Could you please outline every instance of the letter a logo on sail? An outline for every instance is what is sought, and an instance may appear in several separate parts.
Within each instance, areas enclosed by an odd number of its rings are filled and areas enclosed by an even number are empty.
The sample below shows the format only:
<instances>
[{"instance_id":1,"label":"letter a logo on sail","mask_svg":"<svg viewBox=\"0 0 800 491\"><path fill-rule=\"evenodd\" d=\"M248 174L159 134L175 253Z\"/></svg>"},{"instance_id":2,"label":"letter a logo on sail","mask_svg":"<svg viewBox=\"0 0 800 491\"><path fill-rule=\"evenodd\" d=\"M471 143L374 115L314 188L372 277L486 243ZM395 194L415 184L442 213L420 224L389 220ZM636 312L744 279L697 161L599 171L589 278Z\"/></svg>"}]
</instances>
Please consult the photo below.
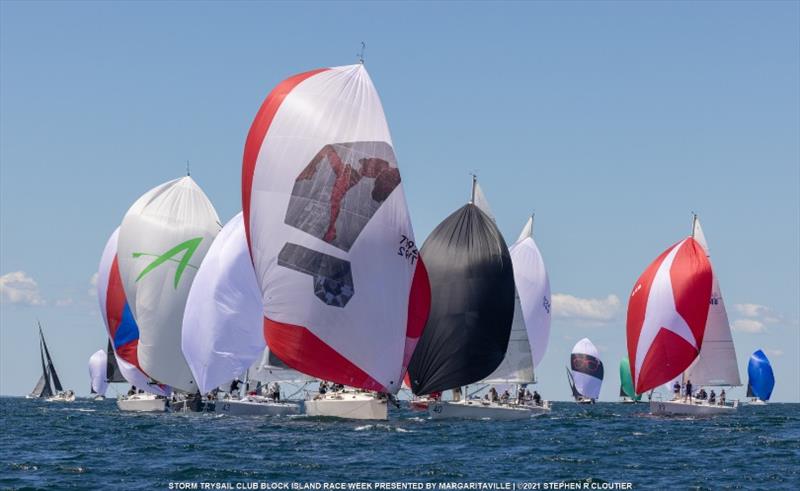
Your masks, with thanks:
<instances>
[{"instance_id":1,"label":"letter a logo on sail","mask_svg":"<svg viewBox=\"0 0 800 491\"><path fill-rule=\"evenodd\" d=\"M141 256L154 256L156 257L139 275L136 279L137 282L148 273L162 264L168 261L178 262L178 266L175 274L174 283L174 288L177 289L181 277L187 266L197 269L197 267L188 263L202 240L201 236L181 243L165 252L161 255L142 253L133 253L133 257L137 258ZM184 253L181 259L173 258L178 254L182 252Z\"/></svg>"}]
</instances>

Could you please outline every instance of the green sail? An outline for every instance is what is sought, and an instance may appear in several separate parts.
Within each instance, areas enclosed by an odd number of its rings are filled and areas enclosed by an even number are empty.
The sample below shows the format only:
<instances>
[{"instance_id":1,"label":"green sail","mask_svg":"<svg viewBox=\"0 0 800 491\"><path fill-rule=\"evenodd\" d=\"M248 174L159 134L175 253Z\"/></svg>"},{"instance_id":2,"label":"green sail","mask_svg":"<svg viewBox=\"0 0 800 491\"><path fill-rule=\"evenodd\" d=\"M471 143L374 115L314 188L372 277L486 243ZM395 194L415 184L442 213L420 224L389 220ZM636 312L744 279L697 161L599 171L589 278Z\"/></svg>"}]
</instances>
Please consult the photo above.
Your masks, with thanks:
<instances>
[{"instance_id":1,"label":"green sail","mask_svg":"<svg viewBox=\"0 0 800 491\"><path fill-rule=\"evenodd\" d=\"M641 400L641 394L635 394L631 373L629 361L627 357L624 357L620 363L620 370L621 392L637 401Z\"/></svg>"}]
</instances>

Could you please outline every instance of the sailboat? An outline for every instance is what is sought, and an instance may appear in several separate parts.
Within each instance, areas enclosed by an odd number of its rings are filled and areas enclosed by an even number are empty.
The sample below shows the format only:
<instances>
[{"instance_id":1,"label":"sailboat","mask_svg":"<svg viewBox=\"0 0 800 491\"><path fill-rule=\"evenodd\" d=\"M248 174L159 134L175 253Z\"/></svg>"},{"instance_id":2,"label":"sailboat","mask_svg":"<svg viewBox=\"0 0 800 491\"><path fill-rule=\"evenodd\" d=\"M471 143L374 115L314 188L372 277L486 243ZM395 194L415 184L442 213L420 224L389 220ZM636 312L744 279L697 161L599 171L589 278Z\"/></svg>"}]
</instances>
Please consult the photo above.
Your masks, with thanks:
<instances>
[{"instance_id":1,"label":"sailboat","mask_svg":"<svg viewBox=\"0 0 800 491\"><path fill-rule=\"evenodd\" d=\"M567 370L568 379L574 399L581 404L594 403L599 397L604 375L604 368L597 349L588 338L583 338L576 343L572 350L570 358L570 366Z\"/></svg>"},{"instance_id":2,"label":"sailboat","mask_svg":"<svg viewBox=\"0 0 800 491\"><path fill-rule=\"evenodd\" d=\"M159 185L142 195L128 210L119 228L117 260L120 277L130 313L138 328L138 342L136 346L137 367L158 383L168 385L178 392L193 395L193 404L184 403L181 407L193 410L203 409L197 386L181 350L181 327L187 298L192 282L205 255L221 228L217 213L206 195L189 175Z\"/></svg>"},{"instance_id":3,"label":"sailboat","mask_svg":"<svg viewBox=\"0 0 800 491\"><path fill-rule=\"evenodd\" d=\"M767 357L763 351L759 349L751 355L748 364L748 381L747 396L751 405L764 405L770 399L775 383L774 373Z\"/></svg>"},{"instance_id":4,"label":"sailboat","mask_svg":"<svg viewBox=\"0 0 800 491\"><path fill-rule=\"evenodd\" d=\"M56 371L45 340L42 331L41 324L38 324L40 343L40 355L42 367L42 374L32 392L25 397L30 398L35 398L44 399L50 402L72 402L76 398L72 390L64 390Z\"/></svg>"},{"instance_id":5,"label":"sailboat","mask_svg":"<svg viewBox=\"0 0 800 491\"><path fill-rule=\"evenodd\" d=\"M477 195L482 196L474 176L470 202L454 212L438 225L425 241L421 253L426 262L431 286L431 311L427 324L409 365L409 377L413 393L419 396L430 395L437 399L436 395L446 390L453 390L453 401L436 400L427 406L432 418L463 417L500 417L501 410L492 411L485 409L482 401L470 399L467 386L486 379L502 364L508 349L515 309L515 279L511 256L504 240L491 217L475 204ZM531 412L520 410L523 417L529 417Z\"/></svg>"},{"instance_id":6,"label":"sailboat","mask_svg":"<svg viewBox=\"0 0 800 491\"><path fill-rule=\"evenodd\" d=\"M90 379L90 398L97 400L103 400L108 386L108 383L106 371L108 364L107 354L105 350L101 349L90 355L88 366Z\"/></svg>"},{"instance_id":7,"label":"sailboat","mask_svg":"<svg viewBox=\"0 0 800 491\"><path fill-rule=\"evenodd\" d=\"M405 370L427 319L430 297L427 276L417 249L390 134L378 94L362 62L356 65L319 69L295 75L277 85L262 104L248 133L243 156L242 199L245 231L263 303L263 333L271 352L288 366L306 375L352 388L328 392L305 401L306 415L365 419L387 419L387 400L400 389Z\"/></svg>"},{"instance_id":8,"label":"sailboat","mask_svg":"<svg viewBox=\"0 0 800 491\"><path fill-rule=\"evenodd\" d=\"M267 350L263 334L263 303L247 245L242 216L240 212L226 224L214 240L197 273L188 296L182 326L182 351L197 383L200 393L204 394L245 376L245 384L254 379L262 364L261 358ZM276 401L245 389L245 394L230 393L215 405L215 411L233 415L283 415L300 413L299 403Z\"/></svg>"},{"instance_id":9,"label":"sailboat","mask_svg":"<svg viewBox=\"0 0 800 491\"><path fill-rule=\"evenodd\" d=\"M171 388L153 382L149 376L143 372L139 364L137 353L139 330L127 300L120 275L117 251L119 228L117 228L109 238L104 248L98 269L97 292L100 312L107 331L109 341L107 358L109 362L107 373L110 382L128 381L142 393L134 391L126 397L118 398L117 403L118 408L123 411L148 412L162 412L168 409L168 402L166 398L171 392Z\"/></svg>"},{"instance_id":10,"label":"sailboat","mask_svg":"<svg viewBox=\"0 0 800 491\"><path fill-rule=\"evenodd\" d=\"M620 389L619 396L622 403L635 403L641 400L642 395L635 392L632 381L629 359L624 356L620 362Z\"/></svg>"},{"instance_id":11,"label":"sailboat","mask_svg":"<svg viewBox=\"0 0 800 491\"><path fill-rule=\"evenodd\" d=\"M635 362L631 367L636 393L643 393L656 388L678 376L694 387L720 385L731 386L740 385L735 352L718 282L709 260L707 244L696 214L693 219L692 235L666 250L648 267L635 284L629 300L627 320L627 339L629 358ZM731 413L739 405L737 400L731 405L724 404L722 399L714 403L698 400L690 394L667 401L654 398L650 401L651 413L659 415L710 415Z\"/></svg>"}]
</instances>

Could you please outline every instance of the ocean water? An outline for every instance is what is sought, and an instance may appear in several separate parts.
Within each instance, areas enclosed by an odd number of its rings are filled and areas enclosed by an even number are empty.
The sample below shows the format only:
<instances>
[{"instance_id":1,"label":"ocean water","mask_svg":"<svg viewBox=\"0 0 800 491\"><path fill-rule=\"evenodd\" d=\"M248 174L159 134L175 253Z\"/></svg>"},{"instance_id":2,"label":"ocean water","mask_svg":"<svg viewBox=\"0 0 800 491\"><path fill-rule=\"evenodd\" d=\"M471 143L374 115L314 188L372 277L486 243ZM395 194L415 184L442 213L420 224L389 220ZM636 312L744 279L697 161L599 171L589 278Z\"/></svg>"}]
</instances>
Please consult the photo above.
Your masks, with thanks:
<instances>
[{"instance_id":1,"label":"ocean water","mask_svg":"<svg viewBox=\"0 0 800 491\"><path fill-rule=\"evenodd\" d=\"M520 422L476 421L431 421L423 414L406 409L392 411L389 422L370 422L281 418L234 417L209 414L126 414L118 411L113 400L97 402L80 400L68 405L16 398L0 398L0 488L97 489L169 489L170 483L191 482L229 483L233 486L271 482L376 482L380 481L534 483L567 482L632 483L632 489L800 489L800 403L740 407L736 415L710 419L658 418L647 415L647 404L629 405L610 403L582 406L567 402L555 403L551 415Z\"/></svg>"}]
</instances>

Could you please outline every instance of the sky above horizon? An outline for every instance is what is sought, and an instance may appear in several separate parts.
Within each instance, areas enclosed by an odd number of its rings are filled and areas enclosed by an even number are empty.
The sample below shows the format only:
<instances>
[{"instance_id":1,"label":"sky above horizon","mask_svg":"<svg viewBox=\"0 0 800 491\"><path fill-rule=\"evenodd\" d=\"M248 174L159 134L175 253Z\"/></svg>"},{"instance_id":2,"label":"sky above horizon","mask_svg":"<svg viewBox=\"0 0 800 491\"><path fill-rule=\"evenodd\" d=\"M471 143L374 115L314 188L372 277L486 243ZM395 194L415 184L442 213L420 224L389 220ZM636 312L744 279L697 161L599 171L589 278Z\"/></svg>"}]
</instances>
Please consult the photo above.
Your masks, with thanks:
<instances>
[{"instance_id":1,"label":"sky above horizon","mask_svg":"<svg viewBox=\"0 0 800 491\"><path fill-rule=\"evenodd\" d=\"M246 133L263 98L278 82L299 71L354 63L362 40L366 42L366 66L380 94L391 131L418 243L470 197L470 172L476 172L507 242L513 242L532 211L536 211L535 237L548 268L553 295L553 325L547 354L537 370L538 390L552 401L571 397L564 370L573 344L587 336L597 345L606 368L601 400L617 400L619 359L625 355L625 315L628 294L638 276L659 253L691 232L691 212L699 212L731 320L741 376L745 382L748 355L760 347L770 358L777 376L774 400L800 403L800 2L339 3L187 3L5 2L0 5L0 395L25 395L35 386L40 370L35 324L40 319L62 381L80 394L89 393L88 357L107 342L92 282L106 240L136 198L159 183L184 175L188 159L193 177L211 199L224 223L241 209L241 160ZM730 395L744 398L743 387Z\"/></svg>"}]
</instances>

